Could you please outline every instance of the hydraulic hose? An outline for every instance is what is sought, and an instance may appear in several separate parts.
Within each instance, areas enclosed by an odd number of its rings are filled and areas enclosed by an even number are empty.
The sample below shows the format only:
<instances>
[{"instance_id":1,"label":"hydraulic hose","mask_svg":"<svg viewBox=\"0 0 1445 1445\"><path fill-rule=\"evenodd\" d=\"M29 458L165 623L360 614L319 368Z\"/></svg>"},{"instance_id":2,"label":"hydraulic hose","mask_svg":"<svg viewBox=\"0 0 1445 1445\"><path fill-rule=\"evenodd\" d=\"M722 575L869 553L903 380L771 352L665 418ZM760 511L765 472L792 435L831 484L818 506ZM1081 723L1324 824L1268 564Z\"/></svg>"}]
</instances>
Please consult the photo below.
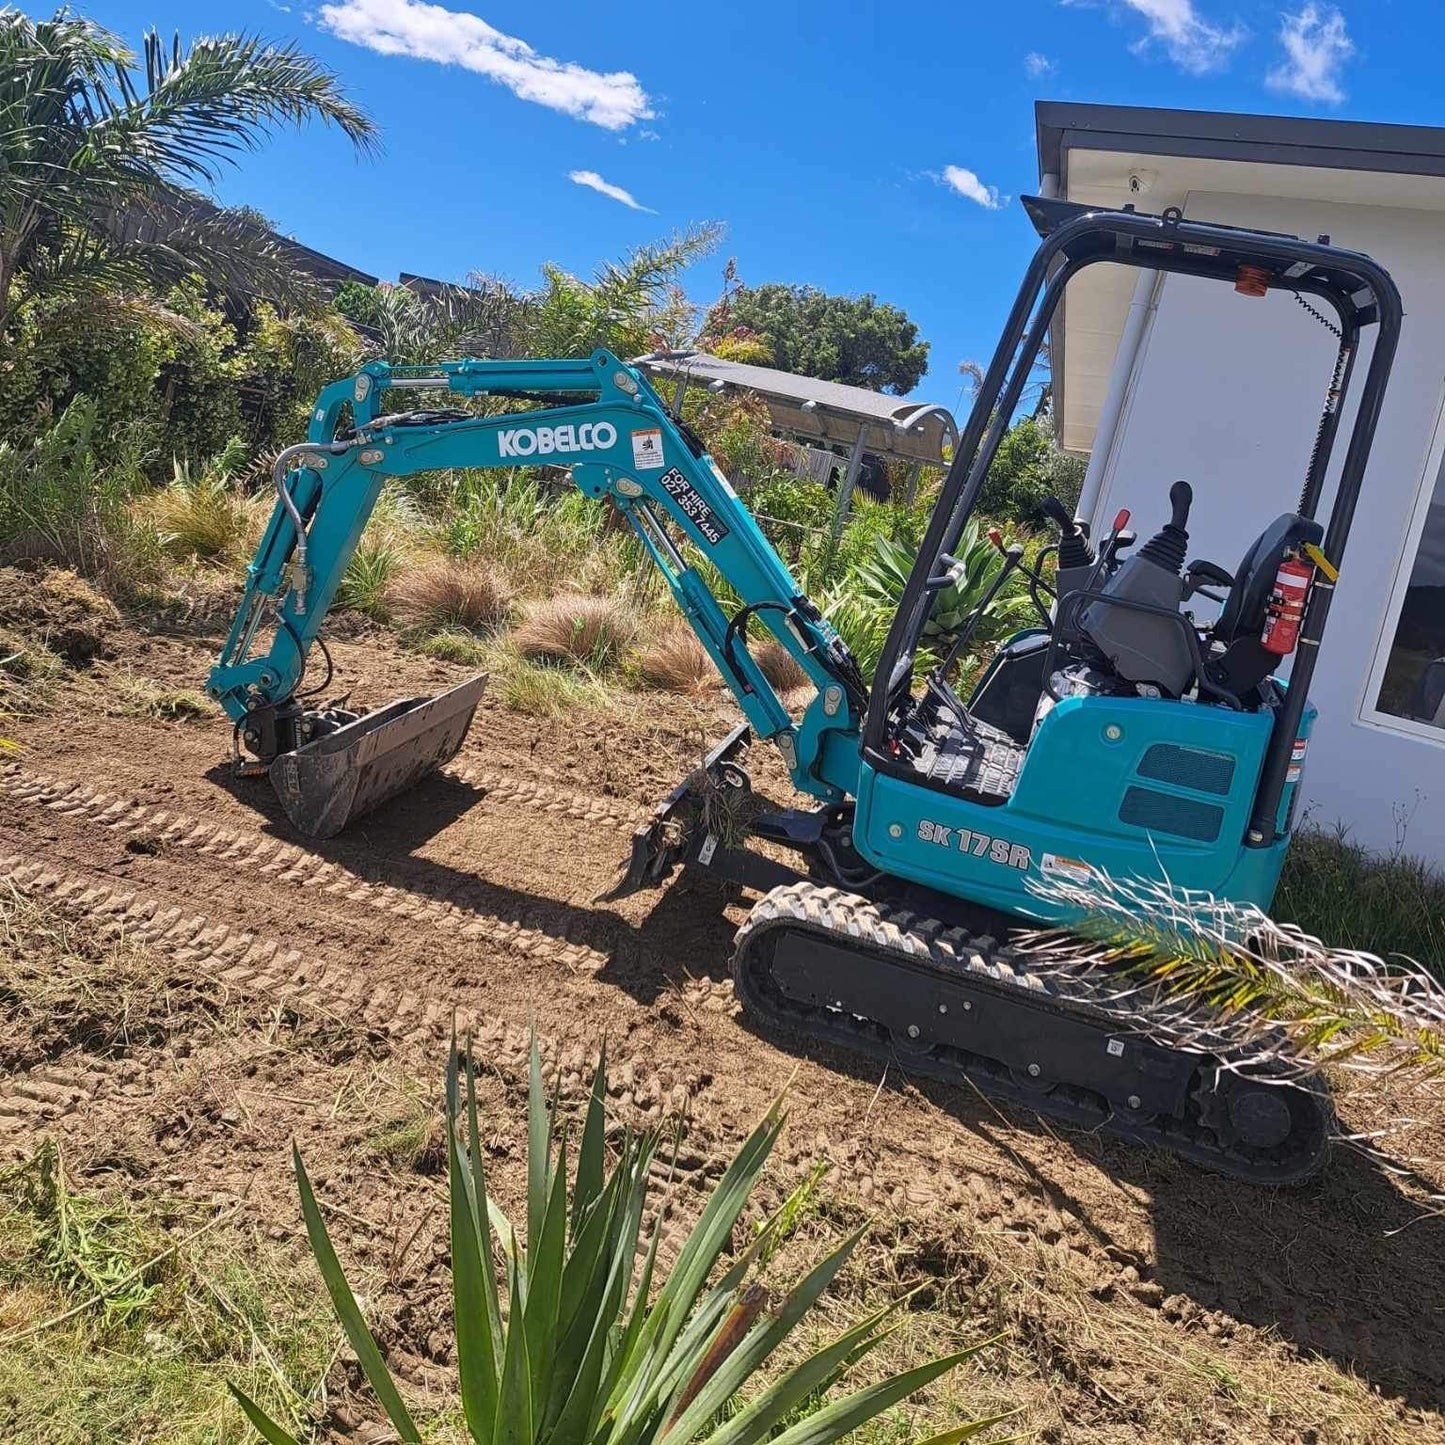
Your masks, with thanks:
<instances>
[{"instance_id":1,"label":"hydraulic hose","mask_svg":"<svg viewBox=\"0 0 1445 1445\"><path fill-rule=\"evenodd\" d=\"M296 566L293 576L293 586L296 596L295 610L299 616L306 613L306 595L309 585L309 570L307 565L308 541L305 523L293 497L285 484L292 460L308 453L325 452L331 455L340 455L349 449L352 442L334 442L320 444L308 442L294 444L283 449L277 456L273 465L273 485L281 502L292 522L296 538L295 555Z\"/></svg>"}]
</instances>

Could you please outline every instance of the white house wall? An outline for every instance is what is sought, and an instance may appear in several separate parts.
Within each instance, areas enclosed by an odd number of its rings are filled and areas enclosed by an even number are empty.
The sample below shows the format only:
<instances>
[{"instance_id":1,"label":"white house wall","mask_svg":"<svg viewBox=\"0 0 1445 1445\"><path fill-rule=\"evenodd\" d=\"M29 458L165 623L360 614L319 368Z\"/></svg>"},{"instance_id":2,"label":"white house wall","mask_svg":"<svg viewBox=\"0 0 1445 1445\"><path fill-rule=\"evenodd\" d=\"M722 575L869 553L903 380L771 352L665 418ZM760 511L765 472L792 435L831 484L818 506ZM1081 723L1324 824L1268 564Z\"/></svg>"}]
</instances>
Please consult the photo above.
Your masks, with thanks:
<instances>
[{"instance_id":1,"label":"white house wall","mask_svg":"<svg viewBox=\"0 0 1445 1445\"><path fill-rule=\"evenodd\" d=\"M1445 864L1445 729L1435 738L1406 734L1366 719L1365 682L1372 671L1445 387L1445 216L1435 213L1265 197L1194 193L1185 207L1189 217L1315 236L1327 232L1336 243L1371 253L1389 268L1402 292L1407 319L1311 693L1321 714L1304 779L1306 808L1318 824L1344 823L1354 839L1379 850L1397 846ZM1190 556L1210 558L1233 570L1246 548L1274 516L1294 509L1334 357L1334 339L1293 301L1279 294L1257 301L1196 278L1170 276L1163 281L1157 309L1139 355L1094 516L1096 525L1128 506L1142 539L1167 519L1167 489L1180 476L1195 484ZM1351 418L1344 418L1335 460L1340 461Z\"/></svg>"}]
</instances>

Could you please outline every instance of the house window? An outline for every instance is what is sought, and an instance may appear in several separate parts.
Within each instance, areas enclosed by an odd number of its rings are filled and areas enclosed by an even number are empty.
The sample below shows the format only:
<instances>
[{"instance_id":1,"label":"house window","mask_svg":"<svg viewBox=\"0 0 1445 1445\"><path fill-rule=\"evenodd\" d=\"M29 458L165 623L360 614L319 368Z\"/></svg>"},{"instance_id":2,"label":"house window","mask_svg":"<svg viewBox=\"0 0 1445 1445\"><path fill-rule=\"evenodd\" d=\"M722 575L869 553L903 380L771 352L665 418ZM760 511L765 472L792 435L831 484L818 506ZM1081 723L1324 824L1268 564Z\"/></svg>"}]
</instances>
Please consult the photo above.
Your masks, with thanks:
<instances>
[{"instance_id":1,"label":"house window","mask_svg":"<svg viewBox=\"0 0 1445 1445\"><path fill-rule=\"evenodd\" d=\"M1440 729L1445 737L1445 472L1437 471L1429 497L1423 497L1405 552L1402 588L1397 589L1393 628L1386 631L1384 664L1374 702L1376 713Z\"/></svg>"}]
</instances>

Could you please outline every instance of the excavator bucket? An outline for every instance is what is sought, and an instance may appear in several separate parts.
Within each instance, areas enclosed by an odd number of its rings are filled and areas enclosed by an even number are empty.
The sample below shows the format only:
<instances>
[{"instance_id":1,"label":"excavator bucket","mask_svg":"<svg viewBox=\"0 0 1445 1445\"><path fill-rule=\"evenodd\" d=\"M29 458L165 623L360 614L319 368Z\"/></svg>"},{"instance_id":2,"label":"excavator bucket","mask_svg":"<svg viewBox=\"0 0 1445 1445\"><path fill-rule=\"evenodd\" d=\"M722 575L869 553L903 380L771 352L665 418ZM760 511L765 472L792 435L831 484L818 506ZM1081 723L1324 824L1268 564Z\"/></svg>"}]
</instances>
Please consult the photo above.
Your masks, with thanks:
<instances>
[{"instance_id":1,"label":"excavator bucket","mask_svg":"<svg viewBox=\"0 0 1445 1445\"><path fill-rule=\"evenodd\" d=\"M460 748L488 679L484 673L432 698L401 698L297 749L277 756L270 767L270 778L290 820L305 834L319 838L333 837L352 822L451 760Z\"/></svg>"}]
</instances>

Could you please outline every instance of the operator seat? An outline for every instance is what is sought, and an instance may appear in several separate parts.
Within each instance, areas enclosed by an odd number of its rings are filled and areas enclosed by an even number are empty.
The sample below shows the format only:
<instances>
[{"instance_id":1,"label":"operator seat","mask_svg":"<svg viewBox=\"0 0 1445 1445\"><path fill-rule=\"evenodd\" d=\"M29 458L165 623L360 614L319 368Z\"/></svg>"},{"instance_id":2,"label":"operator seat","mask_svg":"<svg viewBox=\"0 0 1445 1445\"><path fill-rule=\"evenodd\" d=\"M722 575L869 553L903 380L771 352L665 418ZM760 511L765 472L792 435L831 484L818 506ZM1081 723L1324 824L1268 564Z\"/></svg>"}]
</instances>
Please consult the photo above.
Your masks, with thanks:
<instances>
[{"instance_id":1,"label":"operator seat","mask_svg":"<svg viewBox=\"0 0 1445 1445\"><path fill-rule=\"evenodd\" d=\"M1279 664L1279 656L1266 650L1260 642L1278 568L1288 553L1297 552L1306 544L1318 545L1324 536L1320 522L1295 514L1284 514L1271 523L1248 550L1236 572L1222 611L1210 631L1211 656L1205 665L1209 680L1248 704L1256 700L1251 695Z\"/></svg>"}]
</instances>

